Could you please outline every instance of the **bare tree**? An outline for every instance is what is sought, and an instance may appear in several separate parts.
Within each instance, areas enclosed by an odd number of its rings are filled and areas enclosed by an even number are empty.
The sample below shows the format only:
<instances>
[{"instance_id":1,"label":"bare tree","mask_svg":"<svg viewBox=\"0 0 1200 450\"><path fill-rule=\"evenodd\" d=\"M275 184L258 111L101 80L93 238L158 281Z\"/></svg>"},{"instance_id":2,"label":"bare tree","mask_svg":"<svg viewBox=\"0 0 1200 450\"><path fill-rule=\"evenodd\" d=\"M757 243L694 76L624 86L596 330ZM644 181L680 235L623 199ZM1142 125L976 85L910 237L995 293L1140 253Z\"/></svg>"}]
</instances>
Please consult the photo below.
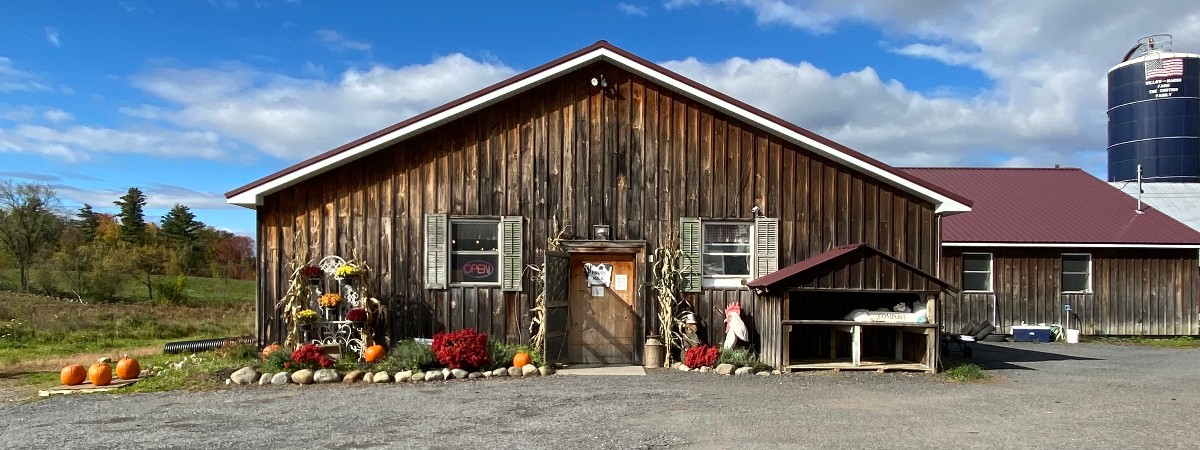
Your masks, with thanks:
<instances>
[{"instance_id":1,"label":"bare tree","mask_svg":"<svg viewBox=\"0 0 1200 450\"><path fill-rule=\"evenodd\" d=\"M0 244L11 256L17 265L20 276L20 291L28 291L28 271L38 253L47 248L59 237L64 221L60 215L60 204L53 189L49 185L30 183L15 184L11 181L0 183Z\"/></svg>"}]
</instances>

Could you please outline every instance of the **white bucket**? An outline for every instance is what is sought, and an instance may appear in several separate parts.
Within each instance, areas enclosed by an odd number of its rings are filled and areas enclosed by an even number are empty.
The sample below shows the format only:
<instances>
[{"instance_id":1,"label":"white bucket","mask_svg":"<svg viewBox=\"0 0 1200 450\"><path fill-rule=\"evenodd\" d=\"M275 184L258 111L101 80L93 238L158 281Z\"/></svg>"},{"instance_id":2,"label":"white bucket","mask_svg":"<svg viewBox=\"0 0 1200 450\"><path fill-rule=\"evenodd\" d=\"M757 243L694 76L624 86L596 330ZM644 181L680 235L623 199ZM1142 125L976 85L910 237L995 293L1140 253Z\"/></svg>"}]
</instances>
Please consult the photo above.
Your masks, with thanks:
<instances>
[{"instance_id":1,"label":"white bucket","mask_svg":"<svg viewBox=\"0 0 1200 450\"><path fill-rule=\"evenodd\" d=\"M1066 329L1066 342L1074 344L1075 343L1079 343L1080 330L1076 329Z\"/></svg>"}]
</instances>

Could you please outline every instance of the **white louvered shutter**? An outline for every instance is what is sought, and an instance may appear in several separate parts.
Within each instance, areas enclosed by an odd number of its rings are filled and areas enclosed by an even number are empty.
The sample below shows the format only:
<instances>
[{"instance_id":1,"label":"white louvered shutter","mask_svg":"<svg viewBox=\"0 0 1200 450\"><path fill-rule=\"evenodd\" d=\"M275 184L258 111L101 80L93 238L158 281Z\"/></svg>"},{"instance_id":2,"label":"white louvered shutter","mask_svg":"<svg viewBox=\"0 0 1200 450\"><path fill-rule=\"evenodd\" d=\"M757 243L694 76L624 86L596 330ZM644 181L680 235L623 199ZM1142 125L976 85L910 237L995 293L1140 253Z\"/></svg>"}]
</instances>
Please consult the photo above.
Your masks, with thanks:
<instances>
[{"instance_id":1,"label":"white louvered shutter","mask_svg":"<svg viewBox=\"0 0 1200 450\"><path fill-rule=\"evenodd\" d=\"M448 271L448 255L449 251L448 242L448 216L444 214L425 214L425 289L445 289L447 285Z\"/></svg>"},{"instance_id":2,"label":"white louvered shutter","mask_svg":"<svg viewBox=\"0 0 1200 450\"><path fill-rule=\"evenodd\" d=\"M501 263L502 267L501 278L502 291L522 291L523 253L523 218L519 216L502 216L501 221Z\"/></svg>"},{"instance_id":3,"label":"white louvered shutter","mask_svg":"<svg viewBox=\"0 0 1200 450\"><path fill-rule=\"evenodd\" d=\"M702 281L701 267L702 255L701 249L702 245L702 233L701 222L699 218L682 218L680 224L680 247L681 252L680 263L681 287L684 292L700 292Z\"/></svg>"},{"instance_id":4,"label":"white louvered shutter","mask_svg":"<svg viewBox=\"0 0 1200 450\"><path fill-rule=\"evenodd\" d=\"M779 249L778 240L779 218L755 218L754 278L758 278L778 270L778 259Z\"/></svg>"}]
</instances>

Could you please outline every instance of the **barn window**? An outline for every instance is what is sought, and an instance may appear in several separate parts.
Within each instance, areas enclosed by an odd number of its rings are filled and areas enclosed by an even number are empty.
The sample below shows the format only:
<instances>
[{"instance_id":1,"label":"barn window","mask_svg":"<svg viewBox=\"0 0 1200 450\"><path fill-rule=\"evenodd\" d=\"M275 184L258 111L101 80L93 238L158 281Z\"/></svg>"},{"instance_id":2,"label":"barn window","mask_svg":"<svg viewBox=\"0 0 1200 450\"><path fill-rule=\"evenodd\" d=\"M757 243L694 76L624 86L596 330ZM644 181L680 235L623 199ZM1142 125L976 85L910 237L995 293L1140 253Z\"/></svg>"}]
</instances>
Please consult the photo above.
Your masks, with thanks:
<instances>
[{"instance_id":1,"label":"barn window","mask_svg":"<svg viewBox=\"0 0 1200 450\"><path fill-rule=\"evenodd\" d=\"M696 218L686 218L681 221L681 249L683 253L681 260L684 291L695 292L702 288L742 287L744 282L777 270L778 261L778 218L760 218L753 221L737 221L703 220Z\"/></svg>"},{"instance_id":2,"label":"barn window","mask_svg":"<svg viewBox=\"0 0 1200 450\"><path fill-rule=\"evenodd\" d=\"M509 216L497 218L455 218L440 214L428 214L426 218L426 287L430 289L444 289L448 284L461 285L499 285L505 290L521 291L522 245L522 218Z\"/></svg>"},{"instance_id":3,"label":"barn window","mask_svg":"<svg viewBox=\"0 0 1200 450\"><path fill-rule=\"evenodd\" d=\"M1090 254L1080 253L1062 253L1062 260L1061 280L1063 292L1075 292L1084 293L1091 292L1091 273L1092 259Z\"/></svg>"},{"instance_id":4,"label":"barn window","mask_svg":"<svg viewBox=\"0 0 1200 450\"><path fill-rule=\"evenodd\" d=\"M963 253L962 258L963 261L962 286L963 291L975 291L990 292L992 289L992 279L993 257L991 253Z\"/></svg>"}]
</instances>

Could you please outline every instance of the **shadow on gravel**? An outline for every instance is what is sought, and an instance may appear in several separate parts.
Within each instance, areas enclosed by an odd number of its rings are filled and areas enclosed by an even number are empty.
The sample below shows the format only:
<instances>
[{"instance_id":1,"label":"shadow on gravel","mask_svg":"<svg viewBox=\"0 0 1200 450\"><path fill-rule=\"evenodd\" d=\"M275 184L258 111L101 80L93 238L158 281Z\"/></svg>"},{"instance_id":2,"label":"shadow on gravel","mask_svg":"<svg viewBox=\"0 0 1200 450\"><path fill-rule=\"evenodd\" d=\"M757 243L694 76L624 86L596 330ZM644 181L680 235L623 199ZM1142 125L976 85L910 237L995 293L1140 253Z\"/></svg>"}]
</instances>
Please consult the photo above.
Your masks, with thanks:
<instances>
[{"instance_id":1,"label":"shadow on gravel","mask_svg":"<svg viewBox=\"0 0 1200 450\"><path fill-rule=\"evenodd\" d=\"M970 361L986 370L1014 369L1019 370L1037 370L1032 368L1015 364L1013 363L1081 360L1099 360L1099 358L1080 357L1044 351L1038 351L1021 348L995 346L984 343L971 344L974 352Z\"/></svg>"}]
</instances>

